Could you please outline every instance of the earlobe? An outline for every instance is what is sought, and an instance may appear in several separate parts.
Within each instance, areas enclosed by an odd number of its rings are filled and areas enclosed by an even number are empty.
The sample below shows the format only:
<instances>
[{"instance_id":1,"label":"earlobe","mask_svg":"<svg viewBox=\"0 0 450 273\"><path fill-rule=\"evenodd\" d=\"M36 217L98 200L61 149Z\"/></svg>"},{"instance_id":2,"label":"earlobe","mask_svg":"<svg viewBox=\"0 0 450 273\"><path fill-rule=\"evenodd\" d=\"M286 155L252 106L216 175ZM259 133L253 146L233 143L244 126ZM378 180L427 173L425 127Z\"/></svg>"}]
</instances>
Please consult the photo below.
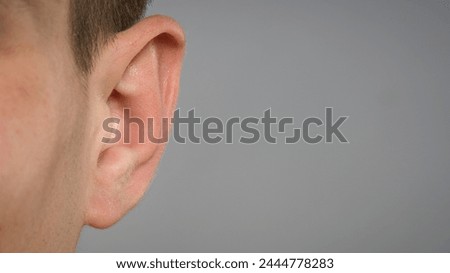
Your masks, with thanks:
<instances>
[{"instance_id":1,"label":"earlobe","mask_svg":"<svg viewBox=\"0 0 450 273\"><path fill-rule=\"evenodd\" d=\"M172 117L176 102L178 91L182 60L184 52L184 38L183 33L179 25L171 19L163 16L156 16L145 19L131 28L117 35L116 39L106 48L99 58L92 77L97 90L102 93L98 102L99 109L104 109L101 116L103 120L99 120L98 124L100 128L104 120L111 117L120 119L121 123L118 129L121 133L122 139L116 143L98 143L97 165L94 169L87 200L86 215L86 224L100 228L105 228L115 223L134 207L147 189L157 167L164 149L165 144L151 142L146 136L142 142L142 135L147 136L163 129L163 119ZM148 122L149 118L153 121L150 128ZM134 124L124 124L126 120ZM127 112L132 118L125 116ZM123 140L128 137L128 141Z\"/></svg>"}]
</instances>

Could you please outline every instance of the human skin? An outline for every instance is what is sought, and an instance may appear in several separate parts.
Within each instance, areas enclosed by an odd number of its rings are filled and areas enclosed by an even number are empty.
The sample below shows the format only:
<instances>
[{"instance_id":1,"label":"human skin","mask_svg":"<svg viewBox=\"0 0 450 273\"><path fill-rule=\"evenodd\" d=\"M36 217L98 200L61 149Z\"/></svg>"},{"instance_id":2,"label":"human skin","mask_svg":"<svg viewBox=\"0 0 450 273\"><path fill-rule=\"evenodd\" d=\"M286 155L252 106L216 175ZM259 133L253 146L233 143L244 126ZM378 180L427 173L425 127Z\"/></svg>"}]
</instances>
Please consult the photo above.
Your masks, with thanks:
<instances>
[{"instance_id":1,"label":"human skin","mask_svg":"<svg viewBox=\"0 0 450 273\"><path fill-rule=\"evenodd\" d=\"M91 73L84 77L76 66L75 57L71 49L68 16L68 1L12 1L0 5L0 252L70 252L75 250L81 229L85 225L101 228L107 228L122 218L140 199L148 187L163 152L165 145L149 143L139 144L134 136L131 143L104 144L101 140L105 135L102 125L104 120L111 117L122 117L123 109L130 108L133 116L145 119L151 116L156 121L172 116L178 92L178 85L184 48L184 37L180 26L170 18L159 16L146 18L129 29L119 33L115 39L102 48ZM152 130L160 130L160 124L156 122Z\"/></svg>"}]
</instances>

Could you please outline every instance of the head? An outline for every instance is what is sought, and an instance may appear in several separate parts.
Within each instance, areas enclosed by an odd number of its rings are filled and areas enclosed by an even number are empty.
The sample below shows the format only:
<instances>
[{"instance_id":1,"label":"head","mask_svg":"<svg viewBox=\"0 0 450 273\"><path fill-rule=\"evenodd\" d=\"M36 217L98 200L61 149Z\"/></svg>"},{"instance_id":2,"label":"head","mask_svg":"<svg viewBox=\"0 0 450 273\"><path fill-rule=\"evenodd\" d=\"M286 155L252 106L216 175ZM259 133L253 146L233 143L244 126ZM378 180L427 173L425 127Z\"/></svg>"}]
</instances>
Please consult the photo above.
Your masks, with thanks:
<instances>
[{"instance_id":1,"label":"head","mask_svg":"<svg viewBox=\"0 0 450 273\"><path fill-rule=\"evenodd\" d=\"M143 17L148 1L141 0L0 0L0 251L54 252L75 250L82 226L88 225L98 228L106 228L114 224L136 205L148 187L164 151L164 145L147 141L141 144L138 139L137 126L130 126L131 141L107 144L102 141L106 133L102 124L109 118L123 119L124 109L129 109L132 116L144 120L151 118L155 121L150 129L147 124L144 129L158 132L161 128L161 120L172 116L176 103L182 59L184 51L184 37L180 26L172 19L162 16Z\"/></svg>"}]
</instances>

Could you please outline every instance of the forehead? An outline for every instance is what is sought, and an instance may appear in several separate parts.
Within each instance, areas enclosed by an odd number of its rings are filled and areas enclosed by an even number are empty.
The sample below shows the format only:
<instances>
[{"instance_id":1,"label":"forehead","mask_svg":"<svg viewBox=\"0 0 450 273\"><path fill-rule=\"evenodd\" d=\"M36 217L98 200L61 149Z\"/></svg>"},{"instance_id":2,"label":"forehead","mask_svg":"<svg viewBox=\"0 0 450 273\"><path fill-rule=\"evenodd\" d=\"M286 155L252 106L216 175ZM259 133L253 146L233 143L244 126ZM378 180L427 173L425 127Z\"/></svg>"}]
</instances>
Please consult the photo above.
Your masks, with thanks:
<instances>
[{"instance_id":1,"label":"forehead","mask_svg":"<svg viewBox=\"0 0 450 273\"><path fill-rule=\"evenodd\" d=\"M41 2L38 0L0 0L0 9L2 10L15 11L20 11L26 9L28 9L38 4L37 2Z\"/></svg>"},{"instance_id":2,"label":"forehead","mask_svg":"<svg viewBox=\"0 0 450 273\"><path fill-rule=\"evenodd\" d=\"M56 11L62 8L66 5L69 0L0 0L0 11L6 11L11 12L16 15L23 13L32 13L36 15L51 11ZM46 15L49 16L48 12Z\"/></svg>"},{"instance_id":3,"label":"forehead","mask_svg":"<svg viewBox=\"0 0 450 273\"><path fill-rule=\"evenodd\" d=\"M34 26L37 31L50 33L50 30L61 27L67 19L68 4L69 0L0 0L0 21L4 29L12 28L16 25L22 25L28 22Z\"/></svg>"}]
</instances>

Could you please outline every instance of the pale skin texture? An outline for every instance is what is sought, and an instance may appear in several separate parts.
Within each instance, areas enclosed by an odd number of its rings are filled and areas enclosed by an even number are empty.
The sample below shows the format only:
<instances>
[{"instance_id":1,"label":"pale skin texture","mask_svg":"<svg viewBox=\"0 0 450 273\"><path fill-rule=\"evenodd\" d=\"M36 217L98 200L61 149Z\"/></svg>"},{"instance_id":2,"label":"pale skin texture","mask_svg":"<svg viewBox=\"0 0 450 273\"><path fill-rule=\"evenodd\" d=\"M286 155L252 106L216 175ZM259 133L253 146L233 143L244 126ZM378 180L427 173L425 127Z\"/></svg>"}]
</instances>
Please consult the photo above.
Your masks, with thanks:
<instances>
[{"instance_id":1,"label":"pale skin texture","mask_svg":"<svg viewBox=\"0 0 450 273\"><path fill-rule=\"evenodd\" d=\"M0 252L70 252L75 250L81 229L86 225L104 229L117 222L135 205L147 190L164 150L164 145L151 143L137 144L138 132L132 133L132 143L104 144L101 140L105 133L102 127L103 120L112 117L121 117L125 107L131 109L132 115L145 120L150 117L157 121L164 117L171 117L174 111L179 87L179 80L184 49L184 35L179 25L171 19L163 16L152 16L141 21L126 31L119 33L115 39L104 47L97 58L92 72L84 81L76 67L69 39L69 26L67 22L68 1L47 1L26 5L18 0L10 4L0 4ZM153 129L158 132L160 125L156 122Z\"/></svg>"}]
</instances>

